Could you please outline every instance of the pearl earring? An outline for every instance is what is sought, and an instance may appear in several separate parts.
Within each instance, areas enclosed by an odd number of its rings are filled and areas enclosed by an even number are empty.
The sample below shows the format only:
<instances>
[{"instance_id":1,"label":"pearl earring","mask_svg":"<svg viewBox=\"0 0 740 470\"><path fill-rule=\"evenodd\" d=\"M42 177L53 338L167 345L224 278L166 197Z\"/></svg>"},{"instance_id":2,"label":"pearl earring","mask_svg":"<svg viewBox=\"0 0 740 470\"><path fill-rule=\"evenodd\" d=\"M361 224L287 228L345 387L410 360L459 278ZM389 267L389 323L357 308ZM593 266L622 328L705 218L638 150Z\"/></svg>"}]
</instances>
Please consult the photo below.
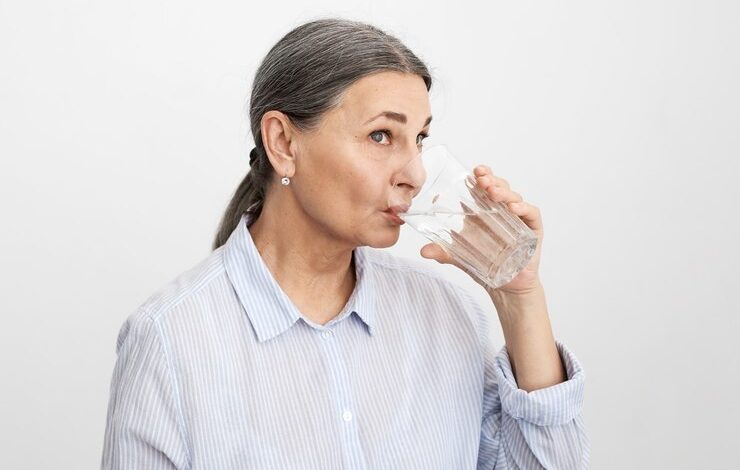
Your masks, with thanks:
<instances>
[{"instance_id":1,"label":"pearl earring","mask_svg":"<svg viewBox=\"0 0 740 470\"><path fill-rule=\"evenodd\" d=\"M290 183L290 179L286 176L284 177L283 177L281 181L282 185L288 185Z\"/></svg>"}]
</instances>

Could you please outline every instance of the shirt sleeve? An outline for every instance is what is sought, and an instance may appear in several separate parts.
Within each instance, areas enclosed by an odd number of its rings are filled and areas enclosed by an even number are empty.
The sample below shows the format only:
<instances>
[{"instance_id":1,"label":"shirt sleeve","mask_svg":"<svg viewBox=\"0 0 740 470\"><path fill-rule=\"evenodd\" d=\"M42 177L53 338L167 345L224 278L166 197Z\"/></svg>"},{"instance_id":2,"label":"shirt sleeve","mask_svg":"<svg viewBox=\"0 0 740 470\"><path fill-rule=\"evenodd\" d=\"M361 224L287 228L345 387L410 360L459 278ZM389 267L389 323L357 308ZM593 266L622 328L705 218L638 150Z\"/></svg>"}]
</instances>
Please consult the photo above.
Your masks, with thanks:
<instances>
[{"instance_id":1,"label":"shirt sleeve","mask_svg":"<svg viewBox=\"0 0 740 470\"><path fill-rule=\"evenodd\" d=\"M158 324L149 317L138 312L128 318L121 328L117 343L117 357L111 382L101 466L103 470L144 468L155 470L188 468L189 457L184 437L182 416L178 401L178 394Z\"/></svg>"},{"instance_id":2,"label":"shirt sleeve","mask_svg":"<svg viewBox=\"0 0 740 470\"><path fill-rule=\"evenodd\" d=\"M489 327L491 315L465 291L464 296L474 314L473 319L477 324L483 357L484 390L480 441L477 468L483 470L516 468L537 469L585 469L589 467L590 444L582 413L585 377L583 368L573 353L560 341L556 339L556 345L567 374L567 380L558 384L529 392L519 389L512 370L506 345L496 354L490 340Z\"/></svg>"}]
</instances>

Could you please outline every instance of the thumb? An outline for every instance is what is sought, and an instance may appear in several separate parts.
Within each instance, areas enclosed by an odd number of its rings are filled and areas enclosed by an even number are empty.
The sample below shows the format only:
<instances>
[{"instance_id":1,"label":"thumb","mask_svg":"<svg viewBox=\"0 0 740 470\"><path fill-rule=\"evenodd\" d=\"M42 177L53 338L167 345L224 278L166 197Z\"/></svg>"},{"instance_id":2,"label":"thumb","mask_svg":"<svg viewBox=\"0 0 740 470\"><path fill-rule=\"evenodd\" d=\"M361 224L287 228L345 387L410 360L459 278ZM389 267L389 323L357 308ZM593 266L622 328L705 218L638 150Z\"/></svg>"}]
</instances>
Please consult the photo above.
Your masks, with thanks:
<instances>
[{"instance_id":1,"label":"thumb","mask_svg":"<svg viewBox=\"0 0 740 470\"><path fill-rule=\"evenodd\" d=\"M423 246L420 251L420 255L425 258L435 260L441 263L447 262L447 254L438 244L434 243L430 243Z\"/></svg>"}]
</instances>

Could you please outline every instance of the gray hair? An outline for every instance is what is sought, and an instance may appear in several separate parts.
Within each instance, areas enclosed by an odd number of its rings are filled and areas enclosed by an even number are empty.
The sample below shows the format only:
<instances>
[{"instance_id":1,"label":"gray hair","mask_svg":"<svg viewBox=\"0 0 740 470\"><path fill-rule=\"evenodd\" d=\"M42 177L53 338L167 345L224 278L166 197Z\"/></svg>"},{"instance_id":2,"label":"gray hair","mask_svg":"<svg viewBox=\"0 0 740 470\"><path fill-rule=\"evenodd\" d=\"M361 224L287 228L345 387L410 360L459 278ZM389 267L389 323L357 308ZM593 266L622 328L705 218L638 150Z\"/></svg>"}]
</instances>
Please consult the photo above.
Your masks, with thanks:
<instances>
[{"instance_id":1,"label":"gray hair","mask_svg":"<svg viewBox=\"0 0 740 470\"><path fill-rule=\"evenodd\" d=\"M326 18L308 22L293 29L284 36L271 48L256 72L251 93L249 115L255 146L251 153L251 168L234 193L222 219L212 246L214 250L225 243L245 212L252 212L255 219L260 215L268 185L274 172L265 151L261 133L261 119L268 110L277 110L285 114L296 128L302 131L313 131L320 123L324 113L340 105L345 91L356 81L370 74L385 71L396 71L418 75L424 80L428 92L431 88L432 78L427 66L398 39L367 23L339 18Z\"/></svg>"}]
</instances>

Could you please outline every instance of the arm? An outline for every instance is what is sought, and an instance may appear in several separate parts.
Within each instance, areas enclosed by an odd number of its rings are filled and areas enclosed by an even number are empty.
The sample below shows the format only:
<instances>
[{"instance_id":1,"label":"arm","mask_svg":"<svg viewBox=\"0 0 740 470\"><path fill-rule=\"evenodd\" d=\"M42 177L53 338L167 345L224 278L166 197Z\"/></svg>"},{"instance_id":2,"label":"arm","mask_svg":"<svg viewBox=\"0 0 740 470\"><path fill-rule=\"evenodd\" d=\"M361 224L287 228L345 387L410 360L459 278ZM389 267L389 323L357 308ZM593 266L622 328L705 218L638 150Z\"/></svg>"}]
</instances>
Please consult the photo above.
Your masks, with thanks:
<instances>
[{"instance_id":1,"label":"arm","mask_svg":"<svg viewBox=\"0 0 740 470\"><path fill-rule=\"evenodd\" d=\"M189 456L184 437L182 416L172 374L158 325L155 321L144 315L132 315L121 328L116 349L118 355L112 376L101 466L104 470L141 468L169 470L189 468Z\"/></svg>"},{"instance_id":2,"label":"arm","mask_svg":"<svg viewBox=\"0 0 740 470\"><path fill-rule=\"evenodd\" d=\"M488 323L489 314L468 296L468 308L475 313L484 359L484 388L482 425L478 469L509 468L537 469L541 468L572 469L587 468L589 461L589 444L581 412L583 397L584 373L574 356L562 343L556 342L552 334L543 291L538 275L544 229L539 208L524 201L521 195L513 191L506 180L494 175L489 166L479 165L474 170L478 184L493 200L507 204L510 210L537 234L537 248L527 264L509 283L494 290L454 259L442 246L432 243L422 247L421 256L458 266L486 289L495 305L503 329L506 345L496 357L490 345Z\"/></svg>"},{"instance_id":3,"label":"arm","mask_svg":"<svg viewBox=\"0 0 740 470\"><path fill-rule=\"evenodd\" d=\"M502 328L513 374L520 389L527 391L532 391L560 383L566 380L565 370L557 349L546 306L544 289L538 281L535 288L524 293L510 293L497 290L486 289L494 303Z\"/></svg>"},{"instance_id":4,"label":"arm","mask_svg":"<svg viewBox=\"0 0 740 470\"><path fill-rule=\"evenodd\" d=\"M521 388L513 371L507 343L497 354L489 338L489 326L491 313L487 311L467 293L463 291L467 308L474 313L473 318L477 325L483 358L484 385L480 443L477 468L490 470L508 468L545 469L586 469L589 464L590 444L582 414L582 409L585 374L575 355L561 342L554 340L558 361L564 368L565 380L536 390L528 391ZM534 381L542 380L535 376Z\"/></svg>"}]
</instances>

